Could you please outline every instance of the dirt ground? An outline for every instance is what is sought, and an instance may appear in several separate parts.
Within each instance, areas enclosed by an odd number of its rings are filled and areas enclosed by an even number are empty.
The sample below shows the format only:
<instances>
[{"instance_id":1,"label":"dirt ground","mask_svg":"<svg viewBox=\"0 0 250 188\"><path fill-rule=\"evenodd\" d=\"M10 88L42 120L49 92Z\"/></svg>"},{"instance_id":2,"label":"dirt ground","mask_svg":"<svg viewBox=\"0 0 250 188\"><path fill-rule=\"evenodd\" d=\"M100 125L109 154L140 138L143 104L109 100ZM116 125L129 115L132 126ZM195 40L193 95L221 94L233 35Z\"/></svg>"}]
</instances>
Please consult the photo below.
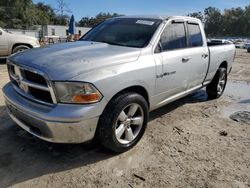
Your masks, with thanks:
<instances>
[{"instance_id":1,"label":"dirt ground","mask_svg":"<svg viewBox=\"0 0 250 188\"><path fill-rule=\"evenodd\" d=\"M150 113L150 121L144 137L135 148L123 154L115 155L94 144L81 144L75 145L53 144L42 141L30 135L17 126L7 115L1 90L0 93L0 187L48 187L121 187L125 188L150 187L237 187L241 188L250 187L250 125L229 119L229 114L242 109L250 111L250 99L250 54L242 50L237 50L237 55L225 94L218 100L207 101L205 91L201 90L192 95ZM0 90L8 79L6 65L0 64Z\"/></svg>"}]
</instances>

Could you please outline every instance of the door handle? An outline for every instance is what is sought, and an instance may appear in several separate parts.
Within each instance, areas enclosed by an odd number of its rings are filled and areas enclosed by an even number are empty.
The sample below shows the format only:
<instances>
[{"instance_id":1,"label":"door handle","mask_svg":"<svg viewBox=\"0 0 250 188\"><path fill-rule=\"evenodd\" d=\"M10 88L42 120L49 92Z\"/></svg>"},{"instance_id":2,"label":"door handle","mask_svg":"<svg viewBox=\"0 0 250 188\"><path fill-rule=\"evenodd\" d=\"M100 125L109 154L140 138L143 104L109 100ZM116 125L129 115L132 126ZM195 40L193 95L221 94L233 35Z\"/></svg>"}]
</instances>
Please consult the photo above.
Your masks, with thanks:
<instances>
[{"instance_id":1,"label":"door handle","mask_svg":"<svg viewBox=\"0 0 250 188\"><path fill-rule=\"evenodd\" d=\"M192 57L183 57L182 60L183 64L184 63L188 62L191 58Z\"/></svg>"},{"instance_id":2,"label":"door handle","mask_svg":"<svg viewBox=\"0 0 250 188\"><path fill-rule=\"evenodd\" d=\"M209 55L206 53L202 54L203 59L204 58L207 58Z\"/></svg>"}]
</instances>

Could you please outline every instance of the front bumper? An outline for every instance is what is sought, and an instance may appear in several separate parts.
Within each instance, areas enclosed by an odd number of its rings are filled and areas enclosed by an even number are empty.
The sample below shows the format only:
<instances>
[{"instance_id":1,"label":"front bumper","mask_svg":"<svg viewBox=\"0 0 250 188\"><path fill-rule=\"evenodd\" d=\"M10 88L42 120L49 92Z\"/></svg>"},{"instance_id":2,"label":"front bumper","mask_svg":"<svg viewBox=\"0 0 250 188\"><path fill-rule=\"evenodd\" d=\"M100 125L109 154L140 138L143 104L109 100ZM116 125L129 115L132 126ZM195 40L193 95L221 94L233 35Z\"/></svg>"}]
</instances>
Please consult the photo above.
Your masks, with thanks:
<instances>
[{"instance_id":1,"label":"front bumper","mask_svg":"<svg viewBox=\"0 0 250 188\"><path fill-rule=\"evenodd\" d=\"M46 106L29 100L23 97L16 93L16 92L10 83L4 86L3 92L8 112L11 118L21 127L30 133L41 139L51 142L58 143L80 143L85 142L90 140L94 137L99 118L106 104L105 98L100 103L88 105L58 104L51 106Z\"/></svg>"},{"instance_id":2,"label":"front bumper","mask_svg":"<svg viewBox=\"0 0 250 188\"><path fill-rule=\"evenodd\" d=\"M42 46L40 44L36 44L32 46L34 47L32 48L38 48Z\"/></svg>"}]
</instances>

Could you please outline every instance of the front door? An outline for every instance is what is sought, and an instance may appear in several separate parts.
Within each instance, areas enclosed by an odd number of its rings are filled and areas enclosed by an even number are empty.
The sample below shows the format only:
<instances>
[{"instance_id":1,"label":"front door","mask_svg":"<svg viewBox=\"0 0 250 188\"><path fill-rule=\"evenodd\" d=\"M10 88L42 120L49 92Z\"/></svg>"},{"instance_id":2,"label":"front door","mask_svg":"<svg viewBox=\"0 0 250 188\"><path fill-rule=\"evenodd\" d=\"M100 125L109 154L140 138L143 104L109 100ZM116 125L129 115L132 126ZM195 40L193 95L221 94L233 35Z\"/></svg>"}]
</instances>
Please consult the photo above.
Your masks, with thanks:
<instances>
[{"instance_id":1,"label":"front door","mask_svg":"<svg viewBox=\"0 0 250 188\"><path fill-rule=\"evenodd\" d=\"M184 22L176 22L172 21L166 26L161 36L159 43L160 48L162 52L155 53L155 57L162 60L162 72L157 74L156 85L156 89L158 94L158 100L163 101L168 98L174 95L187 90L188 86L189 75L190 69L189 63L190 59L190 52L187 46L187 40Z\"/></svg>"}]
</instances>

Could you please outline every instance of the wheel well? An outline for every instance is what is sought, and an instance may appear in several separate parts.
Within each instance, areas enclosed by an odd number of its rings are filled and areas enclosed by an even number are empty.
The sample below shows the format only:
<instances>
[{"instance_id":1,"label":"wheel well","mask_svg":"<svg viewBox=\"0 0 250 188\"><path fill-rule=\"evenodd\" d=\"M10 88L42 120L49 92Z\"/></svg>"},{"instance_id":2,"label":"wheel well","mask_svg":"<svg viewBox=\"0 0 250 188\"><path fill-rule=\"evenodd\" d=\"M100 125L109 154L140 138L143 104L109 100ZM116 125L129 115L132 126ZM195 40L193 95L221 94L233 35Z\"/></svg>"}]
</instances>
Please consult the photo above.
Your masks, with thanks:
<instances>
[{"instance_id":1,"label":"wheel well","mask_svg":"<svg viewBox=\"0 0 250 188\"><path fill-rule=\"evenodd\" d=\"M22 46L20 45L26 46L30 48L33 48L33 46L29 44L25 43L17 43L15 44L14 44L12 48L12 53L14 49L14 48L18 46Z\"/></svg>"},{"instance_id":2,"label":"wheel well","mask_svg":"<svg viewBox=\"0 0 250 188\"><path fill-rule=\"evenodd\" d=\"M126 88L120 91L115 95L113 96L111 100L117 97L118 95L129 92L134 92L139 94L144 97L147 102L148 106L150 106L149 98L147 90L143 87L141 86L132 86L127 88Z\"/></svg>"},{"instance_id":3,"label":"wheel well","mask_svg":"<svg viewBox=\"0 0 250 188\"><path fill-rule=\"evenodd\" d=\"M228 67L228 63L225 61L221 63L219 67L222 67L227 69Z\"/></svg>"}]
</instances>

